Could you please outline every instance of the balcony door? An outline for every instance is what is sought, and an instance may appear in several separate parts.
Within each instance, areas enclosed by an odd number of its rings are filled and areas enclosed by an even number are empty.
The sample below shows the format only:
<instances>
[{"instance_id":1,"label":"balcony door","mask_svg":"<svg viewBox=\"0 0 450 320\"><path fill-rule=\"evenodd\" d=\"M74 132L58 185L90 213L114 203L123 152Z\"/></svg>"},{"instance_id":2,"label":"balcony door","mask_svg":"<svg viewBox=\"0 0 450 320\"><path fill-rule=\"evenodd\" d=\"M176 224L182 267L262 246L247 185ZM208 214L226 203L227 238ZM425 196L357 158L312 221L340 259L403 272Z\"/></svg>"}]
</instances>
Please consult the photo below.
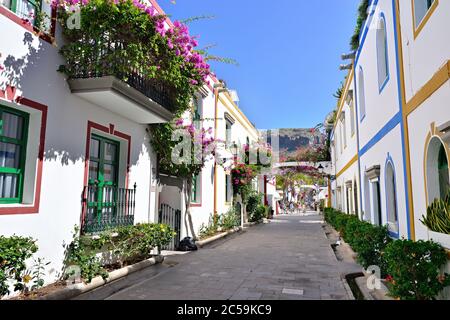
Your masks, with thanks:
<instances>
[{"instance_id":1,"label":"balcony door","mask_svg":"<svg viewBox=\"0 0 450 320\"><path fill-rule=\"evenodd\" d=\"M88 215L86 223L92 226L94 232L117 224L116 217L116 207L118 191L119 144L118 142L96 135L92 135L90 146L89 173L89 182L87 200Z\"/></svg>"}]
</instances>

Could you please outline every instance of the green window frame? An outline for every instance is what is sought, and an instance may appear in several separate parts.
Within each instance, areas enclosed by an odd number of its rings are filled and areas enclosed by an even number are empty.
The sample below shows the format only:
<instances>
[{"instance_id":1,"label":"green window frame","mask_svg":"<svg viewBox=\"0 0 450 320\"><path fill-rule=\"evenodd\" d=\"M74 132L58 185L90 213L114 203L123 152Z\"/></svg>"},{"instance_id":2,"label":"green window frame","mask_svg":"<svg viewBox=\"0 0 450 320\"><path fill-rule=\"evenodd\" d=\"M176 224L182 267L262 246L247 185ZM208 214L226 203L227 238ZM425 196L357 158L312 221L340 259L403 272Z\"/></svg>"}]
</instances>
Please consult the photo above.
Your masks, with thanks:
<instances>
[{"instance_id":1,"label":"green window frame","mask_svg":"<svg viewBox=\"0 0 450 320\"><path fill-rule=\"evenodd\" d=\"M34 23L31 23L35 26L37 21L36 16L41 10L42 8L42 4L41 0L10 0L10 10L18 15L19 17L28 19ZM30 17L26 15L26 13L21 11L22 9L23 8L19 5L25 3L34 8L34 12L35 16L32 20Z\"/></svg>"},{"instance_id":2,"label":"green window frame","mask_svg":"<svg viewBox=\"0 0 450 320\"><path fill-rule=\"evenodd\" d=\"M11 176L17 176L16 181L15 197L2 197L3 191L1 189L0 200L0 204L8 204L21 203L23 199L24 173L25 173L26 156L28 135L29 117L28 113L2 105L0 105L0 144L2 145L16 146L19 151L18 163L17 167L7 167L0 164L0 176L8 175ZM4 128L4 119L3 117L5 113L15 116L22 120L22 127L18 133L20 138L15 138L5 135ZM4 151L0 151L0 153L8 153L7 149Z\"/></svg>"}]
</instances>

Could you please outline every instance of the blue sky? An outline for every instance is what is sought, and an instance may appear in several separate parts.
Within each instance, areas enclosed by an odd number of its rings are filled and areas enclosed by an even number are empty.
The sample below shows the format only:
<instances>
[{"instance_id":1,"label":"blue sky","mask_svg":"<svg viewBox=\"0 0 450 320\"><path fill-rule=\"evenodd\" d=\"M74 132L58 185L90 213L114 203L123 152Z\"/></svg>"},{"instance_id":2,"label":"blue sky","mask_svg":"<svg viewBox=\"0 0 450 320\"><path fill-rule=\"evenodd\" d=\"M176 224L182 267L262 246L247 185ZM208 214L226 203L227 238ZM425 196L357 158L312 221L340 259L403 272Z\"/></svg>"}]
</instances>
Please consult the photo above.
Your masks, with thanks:
<instances>
[{"instance_id":1,"label":"blue sky","mask_svg":"<svg viewBox=\"0 0 450 320\"><path fill-rule=\"evenodd\" d=\"M357 8L360 0L276 0L177 0L175 5L169 0L158 0L159 4L173 20L205 15L214 15L214 19L197 21L190 24L191 35L199 35L200 48L213 43L218 46L210 50L210 54L237 59L239 66L230 65L212 62L212 68L220 78L225 80L229 88L237 90L240 98L240 106L250 120L260 129L285 128L308 128L322 122L324 118L336 105L336 99L332 96L347 72L337 70L342 61L339 55L349 51L349 41L356 24Z\"/></svg>"}]
</instances>

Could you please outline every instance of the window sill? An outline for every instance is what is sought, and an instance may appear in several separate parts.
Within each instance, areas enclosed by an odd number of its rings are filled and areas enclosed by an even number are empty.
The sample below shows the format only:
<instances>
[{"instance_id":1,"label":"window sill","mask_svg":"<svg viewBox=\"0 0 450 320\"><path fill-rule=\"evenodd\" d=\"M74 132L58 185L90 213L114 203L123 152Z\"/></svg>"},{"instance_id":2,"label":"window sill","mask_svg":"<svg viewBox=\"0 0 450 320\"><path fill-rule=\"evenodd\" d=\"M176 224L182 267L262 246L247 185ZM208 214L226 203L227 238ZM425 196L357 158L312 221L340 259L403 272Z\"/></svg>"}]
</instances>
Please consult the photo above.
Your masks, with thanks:
<instances>
[{"instance_id":1,"label":"window sill","mask_svg":"<svg viewBox=\"0 0 450 320\"><path fill-rule=\"evenodd\" d=\"M19 204L15 203L17 204L0 204L0 215L6 215L25 214L38 214L39 212L39 205L37 204Z\"/></svg>"},{"instance_id":2,"label":"window sill","mask_svg":"<svg viewBox=\"0 0 450 320\"><path fill-rule=\"evenodd\" d=\"M52 23L50 35L39 30L35 27L31 25L23 19L18 16L13 12L4 6L0 4L0 14L6 17L15 23L21 26L41 39L51 44L55 44L55 36L54 38L56 24L55 23L56 15L56 11L52 10Z\"/></svg>"},{"instance_id":3,"label":"window sill","mask_svg":"<svg viewBox=\"0 0 450 320\"><path fill-rule=\"evenodd\" d=\"M202 207L202 204L200 203L190 203L190 207Z\"/></svg>"}]
</instances>

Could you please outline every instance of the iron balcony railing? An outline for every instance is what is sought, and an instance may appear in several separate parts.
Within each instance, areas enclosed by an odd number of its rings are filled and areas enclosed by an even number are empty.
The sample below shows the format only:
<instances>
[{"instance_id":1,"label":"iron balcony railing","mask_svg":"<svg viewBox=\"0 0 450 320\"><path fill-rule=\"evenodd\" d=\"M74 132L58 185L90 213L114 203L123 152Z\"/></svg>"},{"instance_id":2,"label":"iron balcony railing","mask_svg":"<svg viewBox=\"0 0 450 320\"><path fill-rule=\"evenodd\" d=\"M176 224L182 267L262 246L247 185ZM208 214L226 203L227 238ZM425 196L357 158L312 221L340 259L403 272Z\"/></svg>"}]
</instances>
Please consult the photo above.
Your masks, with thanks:
<instances>
[{"instance_id":1,"label":"iron balcony railing","mask_svg":"<svg viewBox=\"0 0 450 320\"><path fill-rule=\"evenodd\" d=\"M86 78L98 78L108 76L113 76L122 81L171 112L176 112L176 105L171 97L173 97L173 91L164 83L154 78L147 76L145 71L149 61L143 60L141 66L132 66L125 50L127 43L119 39L110 40L107 36L102 37L97 40L89 40L89 50L82 51L75 57L67 61L66 69L70 69L71 78L75 79Z\"/></svg>"},{"instance_id":2,"label":"iron balcony railing","mask_svg":"<svg viewBox=\"0 0 450 320\"><path fill-rule=\"evenodd\" d=\"M135 207L136 183L133 189L128 189L118 188L114 186L104 186L100 187L96 185L91 185L84 187L83 196L83 214L82 233L95 233L107 230L115 227L133 225L134 223Z\"/></svg>"}]
</instances>

